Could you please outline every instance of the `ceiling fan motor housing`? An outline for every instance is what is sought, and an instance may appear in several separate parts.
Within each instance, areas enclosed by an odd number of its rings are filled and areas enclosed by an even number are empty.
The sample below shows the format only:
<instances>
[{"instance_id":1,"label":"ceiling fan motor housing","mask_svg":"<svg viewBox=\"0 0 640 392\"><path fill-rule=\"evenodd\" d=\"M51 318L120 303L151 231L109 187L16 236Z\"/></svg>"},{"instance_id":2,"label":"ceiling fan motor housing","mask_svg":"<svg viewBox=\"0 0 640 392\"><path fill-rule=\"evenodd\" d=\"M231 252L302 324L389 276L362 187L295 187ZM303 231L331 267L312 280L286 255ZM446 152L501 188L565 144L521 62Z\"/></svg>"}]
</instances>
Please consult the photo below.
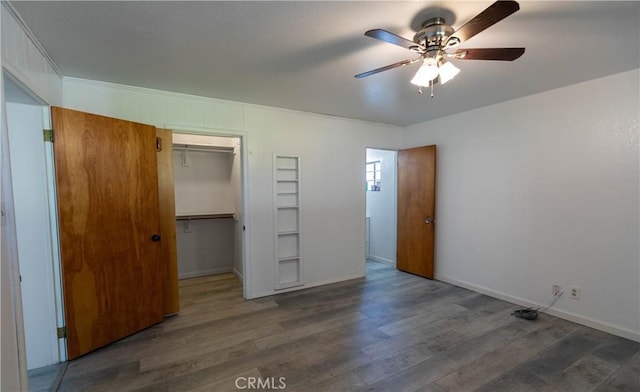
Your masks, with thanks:
<instances>
[{"instance_id":1,"label":"ceiling fan motor housing","mask_svg":"<svg viewBox=\"0 0 640 392\"><path fill-rule=\"evenodd\" d=\"M439 17L429 19L423 23L421 30L415 34L413 41L425 47L427 52L441 48L444 44L447 38L453 34L454 30L451 26L447 25L444 19Z\"/></svg>"}]
</instances>

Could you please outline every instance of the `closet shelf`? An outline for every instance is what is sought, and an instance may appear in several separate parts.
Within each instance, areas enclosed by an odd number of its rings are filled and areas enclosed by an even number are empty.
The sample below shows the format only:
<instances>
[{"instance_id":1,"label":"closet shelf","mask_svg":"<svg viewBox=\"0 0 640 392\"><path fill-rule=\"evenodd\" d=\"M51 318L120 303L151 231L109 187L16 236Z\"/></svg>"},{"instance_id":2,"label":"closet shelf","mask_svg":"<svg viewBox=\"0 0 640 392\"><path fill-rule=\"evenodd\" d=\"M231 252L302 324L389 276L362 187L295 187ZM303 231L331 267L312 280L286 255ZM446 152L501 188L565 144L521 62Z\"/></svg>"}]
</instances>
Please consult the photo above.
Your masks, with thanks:
<instances>
[{"instance_id":1,"label":"closet shelf","mask_svg":"<svg viewBox=\"0 0 640 392\"><path fill-rule=\"evenodd\" d=\"M233 213L219 213L215 214L202 214L182 215L178 215L176 216L176 220L187 220L210 219L230 219L235 218L235 214Z\"/></svg>"}]
</instances>

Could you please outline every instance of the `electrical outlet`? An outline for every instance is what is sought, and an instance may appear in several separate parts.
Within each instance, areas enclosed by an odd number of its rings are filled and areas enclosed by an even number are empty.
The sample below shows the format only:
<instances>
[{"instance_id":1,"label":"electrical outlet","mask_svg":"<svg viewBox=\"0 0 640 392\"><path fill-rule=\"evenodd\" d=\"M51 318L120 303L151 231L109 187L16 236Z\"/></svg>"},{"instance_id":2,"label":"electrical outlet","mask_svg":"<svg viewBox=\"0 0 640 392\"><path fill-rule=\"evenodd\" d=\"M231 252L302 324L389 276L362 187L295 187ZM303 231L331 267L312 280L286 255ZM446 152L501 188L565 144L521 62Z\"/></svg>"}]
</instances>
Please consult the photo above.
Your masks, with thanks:
<instances>
[{"instance_id":1,"label":"electrical outlet","mask_svg":"<svg viewBox=\"0 0 640 392\"><path fill-rule=\"evenodd\" d=\"M554 295L558 295L560 294L562 290L560 285L552 285L552 294Z\"/></svg>"},{"instance_id":2,"label":"electrical outlet","mask_svg":"<svg viewBox=\"0 0 640 392\"><path fill-rule=\"evenodd\" d=\"M571 286L569 288L569 297L573 299L578 300L580 297L580 289L579 287Z\"/></svg>"}]
</instances>

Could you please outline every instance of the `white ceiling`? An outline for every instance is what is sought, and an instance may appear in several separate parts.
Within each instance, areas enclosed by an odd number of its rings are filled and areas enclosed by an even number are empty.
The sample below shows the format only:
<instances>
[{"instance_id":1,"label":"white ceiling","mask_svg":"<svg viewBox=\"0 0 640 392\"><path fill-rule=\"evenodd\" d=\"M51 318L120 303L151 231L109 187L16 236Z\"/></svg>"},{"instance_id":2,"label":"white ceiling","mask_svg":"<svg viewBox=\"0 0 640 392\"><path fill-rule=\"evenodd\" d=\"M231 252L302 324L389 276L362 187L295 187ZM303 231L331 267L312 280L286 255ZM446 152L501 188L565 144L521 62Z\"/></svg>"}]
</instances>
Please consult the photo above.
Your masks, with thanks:
<instances>
[{"instance_id":1,"label":"white ceiling","mask_svg":"<svg viewBox=\"0 0 640 392\"><path fill-rule=\"evenodd\" d=\"M436 88L433 100L426 94L420 96L409 82L418 65L391 70L361 80L352 75L415 56L410 51L363 36L365 30L383 28L410 39L421 23L429 17L444 16L456 29L491 4L490 0L467 2L342 1L252 2L235 1L225 2L33 2L19 1L12 4L62 71L64 75L338 116L403 126L640 67L640 2L580 1L521 1L519 11L464 43L461 48L496 47L526 47L526 53L515 62L455 61L461 72L453 81Z\"/></svg>"}]
</instances>

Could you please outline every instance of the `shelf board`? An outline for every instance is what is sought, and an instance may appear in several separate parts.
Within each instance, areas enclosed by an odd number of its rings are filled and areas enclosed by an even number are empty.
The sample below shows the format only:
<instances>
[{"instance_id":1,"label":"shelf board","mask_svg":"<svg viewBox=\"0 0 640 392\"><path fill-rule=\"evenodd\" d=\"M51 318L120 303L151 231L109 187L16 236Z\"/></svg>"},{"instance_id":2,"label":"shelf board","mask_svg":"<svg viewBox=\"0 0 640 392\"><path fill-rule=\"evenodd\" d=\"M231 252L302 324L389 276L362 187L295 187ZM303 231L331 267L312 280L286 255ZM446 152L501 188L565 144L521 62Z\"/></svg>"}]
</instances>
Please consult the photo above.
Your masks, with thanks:
<instances>
[{"instance_id":1,"label":"shelf board","mask_svg":"<svg viewBox=\"0 0 640 392\"><path fill-rule=\"evenodd\" d=\"M291 205L289 206L279 206L276 208L281 209L297 209L300 207L297 205Z\"/></svg>"},{"instance_id":2,"label":"shelf board","mask_svg":"<svg viewBox=\"0 0 640 392\"><path fill-rule=\"evenodd\" d=\"M214 214L184 214L176 215L176 220L188 220L209 219L230 219L235 217L235 213L216 213Z\"/></svg>"},{"instance_id":3,"label":"shelf board","mask_svg":"<svg viewBox=\"0 0 640 392\"><path fill-rule=\"evenodd\" d=\"M299 232L298 230L295 230L291 231L286 231L278 232L278 235L282 236L287 235L295 235L299 234Z\"/></svg>"},{"instance_id":4,"label":"shelf board","mask_svg":"<svg viewBox=\"0 0 640 392\"><path fill-rule=\"evenodd\" d=\"M280 262L284 261L299 260L300 258L300 256L289 256L285 257L279 257L278 260Z\"/></svg>"}]
</instances>

